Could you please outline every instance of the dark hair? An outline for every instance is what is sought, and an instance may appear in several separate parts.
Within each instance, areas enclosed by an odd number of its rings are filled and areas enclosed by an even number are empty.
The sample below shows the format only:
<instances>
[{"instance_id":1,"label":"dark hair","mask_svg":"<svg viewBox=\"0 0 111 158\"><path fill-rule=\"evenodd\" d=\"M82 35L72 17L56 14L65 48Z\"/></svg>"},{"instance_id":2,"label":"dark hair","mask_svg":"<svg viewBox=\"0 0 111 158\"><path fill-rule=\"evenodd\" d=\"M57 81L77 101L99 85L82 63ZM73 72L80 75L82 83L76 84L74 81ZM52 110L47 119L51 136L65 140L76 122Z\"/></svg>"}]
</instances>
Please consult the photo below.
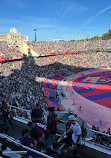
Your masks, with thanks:
<instances>
[{"instance_id":1,"label":"dark hair","mask_svg":"<svg viewBox=\"0 0 111 158\"><path fill-rule=\"evenodd\" d=\"M24 135L25 134L29 132L29 130L28 129L24 129L24 131L23 129L21 133L22 135L23 137Z\"/></svg>"},{"instance_id":2,"label":"dark hair","mask_svg":"<svg viewBox=\"0 0 111 158\"><path fill-rule=\"evenodd\" d=\"M4 144L2 144L1 147L0 154L2 154L2 151L6 150L7 146Z\"/></svg>"},{"instance_id":3,"label":"dark hair","mask_svg":"<svg viewBox=\"0 0 111 158\"><path fill-rule=\"evenodd\" d=\"M53 142L53 148L57 148L58 144L57 142Z\"/></svg>"},{"instance_id":4,"label":"dark hair","mask_svg":"<svg viewBox=\"0 0 111 158\"><path fill-rule=\"evenodd\" d=\"M40 106L40 104L38 103L36 103L36 107Z\"/></svg>"},{"instance_id":5,"label":"dark hair","mask_svg":"<svg viewBox=\"0 0 111 158\"><path fill-rule=\"evenodd\" d=\"M52 118L56 118L54 117L59 116L55 113L53 113L51 117Z\"/></svg>"},{"instance_id":6,"label":"dark hair","mask_svg":"<svg viewBox=\"0 0 111 158\"><path fill-rule=\"evenodd\" d=\"M2 100L2 106L7 106L7 104L5 100Z\"/></svg>"},{"instance_id":7,"label":"dark hair","mask_svg":"<svg viewBox=\"0 0 111 158\"><path fill-rule=\"evenodd\" d=\"M40 149L44 148L44 143L42 142L38 142L36 147L38 148L36 149Z\"/></svg>"},{"instance_id":8,"label":"dark hair","mask_svg":"<svg viewBox=\"0 0 111 158\"><path fill-rule=\"evenodd\" d=\"M48 107L47 109L50 111L54 111L55 107Z\"/></svg>"},{"instance_id":9,"label":"dark hair","mask_svg":"<svg viewBox=\"0 0 111 158\"><path fill-rule=\"evenodd\" d=\"M30 121L29 121L27 125L30 127L33 123Z\"/></svg>"}]
</instances>

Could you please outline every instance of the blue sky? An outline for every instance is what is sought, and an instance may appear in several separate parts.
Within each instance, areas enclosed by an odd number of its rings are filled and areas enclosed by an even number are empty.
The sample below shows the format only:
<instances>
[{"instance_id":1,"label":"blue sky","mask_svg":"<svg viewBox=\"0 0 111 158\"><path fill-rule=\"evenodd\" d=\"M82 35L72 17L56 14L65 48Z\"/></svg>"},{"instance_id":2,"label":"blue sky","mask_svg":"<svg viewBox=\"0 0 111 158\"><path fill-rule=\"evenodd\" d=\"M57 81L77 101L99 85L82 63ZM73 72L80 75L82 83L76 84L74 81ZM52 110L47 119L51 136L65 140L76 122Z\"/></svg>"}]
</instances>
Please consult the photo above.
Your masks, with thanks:
<instances>
[{"instance_id":1,"label":"blue sky","mask_svg":"<svg viewBox=\"0 0 111 158\"><path fill-rule=\"evenodd\" d=\"M37 28L37 40L41 41L45 40L47 41L51 38L67 40L76 39L81 39L88 36L89 34L89 37L96 35L100 35L104 33L108 32L109 29L111 29L111 0L0 0L0 32L3 33L8 33L10 29L10 28L15 27L17 28L18 32L25 35L25 34L29 36L29 40L34 40L34 35L33 28Z\"/></svg>"}]
</instances>

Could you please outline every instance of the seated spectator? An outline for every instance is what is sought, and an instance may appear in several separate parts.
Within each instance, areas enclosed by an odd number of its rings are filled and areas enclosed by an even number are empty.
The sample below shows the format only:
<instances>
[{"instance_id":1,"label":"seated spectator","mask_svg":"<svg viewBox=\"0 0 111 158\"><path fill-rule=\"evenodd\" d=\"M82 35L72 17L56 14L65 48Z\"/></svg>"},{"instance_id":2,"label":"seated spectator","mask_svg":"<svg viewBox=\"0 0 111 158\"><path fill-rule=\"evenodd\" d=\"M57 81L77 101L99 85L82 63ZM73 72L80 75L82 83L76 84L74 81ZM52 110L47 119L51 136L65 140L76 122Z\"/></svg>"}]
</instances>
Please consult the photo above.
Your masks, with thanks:
<instances>
[{"instance_id":1,"label":"seated spectator","mask_svg":"<svg viewBox=\"0 0 111 158\"><path fill-rule=\"evenodd\" d=\"M36 105L34 109L32 110L31 117L32 122L37 123L37 122L42 123L43 121L43 110L41 108L39 103L36 103Z\"/></svg>"},{"instance_id":2,"label":"seated spectator","mask_svg":"<svg viewBox=\"0 0 111 158\"><path fill-rule=\"evenodd\" d=\"M110 136L111 132L110 134L110 128L108 128L107 132Z\"/></svg>"},{"instance_id":3,"label":"seated spectator","mask_svg":"<svg viewBox=\"0 0 111 158\"><path fill-rule=\"evenodd\" d=\"M33 157L34 158L45 158L45 157L38 153L36 153L32 151L28 150L27 153L27 158ZM37 151L42 152L42 151L44 148L44 143L42 142L38 142L36 148Z\"/></svg>"},{"instance_id":4,"label":"seated spectator","mask_svg":"<svg viewBox=\"0 0 111 158\"><path fill-rule=\"evenodd\" d=\"M50 134L47 128L47 126L43 125L40 123L34 123L30 121L29 120L28 125L32 130L33 128L38 136L38 140L42 142L43 141L46 149L47 148L50 146Z\"/></svg>"},{"instance_id":5,"label":"seated spectator","mask_svg":"<svg viewBox=\"0 0 111 158\"><path fill-rule=\"evenodd\" d=\"M9 156L5 156L3 153L7 148L6 144L2 144L1 146L0 155L1 156L4 158L9 158Z\"/></svg>"},{"instance_id":6,"label":"seated spectator","mask_svg":"<svg viewBox=\"0 0 111 158\"><path fill-rule=\"evenodd\" d=\"M57 149L58 151L57 146L58 148L58 143L57 142L53 142L52 147L51 147L47 149L47 153L50 157L51 156L55 158L58 158L58 154Z\"/></svg>"},{"instance_id":7,"label":"seated spectator","mask_svg":"<svg viewBox=\"0 0 111 158\"><path fill-rule=\"evenodd\" d=\"M7 134L7 133L9 129L10 128L3 123L0 123L0 133L4 133Z\"/></svg>"},{"instance_id":8,"label":"seated spectator","mask_svg":"<svg viewBox=\"0 0 111 158\"><path fill-rule=\"evenodd\" d=\"M29 147L34 148L35 144L33 140L30 138L29 134L29 130L27 129L23 130L22 131L22 137L20 139L21 144L22 144Z\"/></svg>"}]
</instances>

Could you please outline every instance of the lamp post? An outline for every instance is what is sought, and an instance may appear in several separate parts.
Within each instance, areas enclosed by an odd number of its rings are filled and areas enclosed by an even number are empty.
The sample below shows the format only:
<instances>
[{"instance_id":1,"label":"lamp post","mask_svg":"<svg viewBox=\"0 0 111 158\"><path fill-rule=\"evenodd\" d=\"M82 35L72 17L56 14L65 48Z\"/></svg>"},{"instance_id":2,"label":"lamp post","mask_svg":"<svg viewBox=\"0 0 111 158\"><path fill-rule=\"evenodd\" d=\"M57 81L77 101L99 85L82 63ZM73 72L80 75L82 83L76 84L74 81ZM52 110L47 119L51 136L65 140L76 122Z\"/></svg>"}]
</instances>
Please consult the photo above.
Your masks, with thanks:
<instances>
[{"instance_id":1,"label":"lamp post","mask_svg":"<svg viewBox=\"0 0 111 158\"><path fill-rule=\"evenodd\" d=\"M35 33L35 42L36 40L36 30L38 29L33 29Z\"/></svg>"}]
</instances>

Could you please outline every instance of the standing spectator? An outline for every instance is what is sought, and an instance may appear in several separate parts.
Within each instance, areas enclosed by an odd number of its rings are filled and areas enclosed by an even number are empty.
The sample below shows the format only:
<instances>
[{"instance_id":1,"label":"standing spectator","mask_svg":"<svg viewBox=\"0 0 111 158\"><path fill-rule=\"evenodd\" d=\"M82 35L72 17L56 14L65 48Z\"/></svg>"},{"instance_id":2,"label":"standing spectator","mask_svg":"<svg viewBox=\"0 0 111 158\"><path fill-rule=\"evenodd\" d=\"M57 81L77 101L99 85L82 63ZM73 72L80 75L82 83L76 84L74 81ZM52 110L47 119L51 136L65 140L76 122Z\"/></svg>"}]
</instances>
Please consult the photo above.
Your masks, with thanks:
<instances>
[{"instance_id":1,"label":"standing spectator","mask_svg":"<svg viewBox=\"0 0 111 158\"><path fill-rule=\"evenodd\" d=\"M49 130L49 124L54 113L54 107L49 107L47 108L49 112L47 118L47 127Z\"/></svg>"},{"instance_id":2,"label":"standing spectator","mask_svg":"<svg viewBox=\"0 0 111 158\"><path fill-rule=\"evenodd\" d=\"M41 108L39 103L36 103L36 105L34 109L32 110L31 117L32 122L37 123L37 122L42 123L43 121L43 110Z\"/></svg>"},{"instance_id":3,"label":"standing spectator","mask_svg":"<svg viewBox=\"0 0 111 158\"><path fill-rule=\"evenodd\" d=\"M64 139L65 143L69 145L69 146L72 145L72 137L73 131L71 131L66 135L68 136ZM71 122L69 120L66 122L66 132L69 128L70 130ZM69 116L73 114L71 113L69 113Z\"/></svg>"},{"instance_id":4,"label":"standing spectator","mask_svg":"<svg viewBox=\"0 0 111 158\"><path fill-rule=\"evenodd\" d=\"M55 138L56 133L57 134L61 134L61 132L57 127L57 123L67 123L65 121L59 120L57 115L55 112L52 116L51 120L49 124L49 130L51 134L51 142L53 142Z\"/></svg>"},{"instance_id":5,"label":"standing spectator","mask_svg":"<svg viewBox=\"0 0 111 158\"><path fill-rule=\"evenodd\" d=\"M7 125L6 119L7 119L11 127L13 127L13 125L9 117L8 118L9 112L9 111L7 103L6 104L5 100L2 100L2 104L1 109L2 115L5 125Z\"/></svg>"},{"instance_id":6,"label":"standing spectator","mask_svg":"<svg viewBox=\"0 0 111 158\"><path fill-rule=\"evenodd\" d=\"M72 138L74 144L74 148L73 153L74 158L77 158L77 154L80 143L81 129L81 128L77 122L76 121L76 117L75 119L74 115L70 115L69 118L69 120L71 124L70 128L66 131L66 134L71 133L69 132L73 131Z\"/></svg>"}]
</instances>

